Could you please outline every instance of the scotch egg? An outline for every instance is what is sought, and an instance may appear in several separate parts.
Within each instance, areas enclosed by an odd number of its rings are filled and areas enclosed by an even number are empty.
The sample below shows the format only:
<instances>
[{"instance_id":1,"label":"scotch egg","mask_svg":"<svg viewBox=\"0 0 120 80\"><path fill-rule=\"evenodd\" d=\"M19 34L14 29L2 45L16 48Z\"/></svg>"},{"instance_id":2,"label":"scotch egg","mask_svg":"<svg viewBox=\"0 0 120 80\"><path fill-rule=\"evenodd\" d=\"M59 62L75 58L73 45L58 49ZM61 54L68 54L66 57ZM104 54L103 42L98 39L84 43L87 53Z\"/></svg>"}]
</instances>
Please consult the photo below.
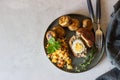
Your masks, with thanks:
<instances>
[{"instance_id":1,"label":"scotch egg","mask_svg":"<svg viewBox=\"0 0 120 80\"><path fill-rule=\"evenodd\" d=\"M72 46L72 50L76 53L83 53L81 52L85 51L85 45L83 43L80 39L78 39L74 41Z\"/></svg>"},{"instance_id":2,"label":"scotch egg","mask_svg":"<svg viewBox=\"0 0 120 80\"><path fill-rule=\"evenodd\" d=\"M76 36L72 36L69 42L70 47L75 57L86 57L87 49L85 45L82 40L78 37Z\"/></svg>"}]
</instances>

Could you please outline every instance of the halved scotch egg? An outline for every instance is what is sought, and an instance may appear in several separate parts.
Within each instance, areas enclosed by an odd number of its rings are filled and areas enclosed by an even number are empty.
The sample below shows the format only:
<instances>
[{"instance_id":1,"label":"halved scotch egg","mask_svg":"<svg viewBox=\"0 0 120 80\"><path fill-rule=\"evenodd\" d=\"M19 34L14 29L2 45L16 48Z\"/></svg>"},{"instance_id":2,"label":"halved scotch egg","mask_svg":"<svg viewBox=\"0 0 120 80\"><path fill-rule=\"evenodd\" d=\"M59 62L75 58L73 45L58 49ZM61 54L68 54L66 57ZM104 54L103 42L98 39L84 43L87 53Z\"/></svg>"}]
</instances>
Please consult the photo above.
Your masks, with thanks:
<instances>
[{"instance_id":1,"label":"halved scotch egg","mask_svg":"<svg viewBox=\"0 0 120 80\"><path fill-rule=\"evenodd\" d=\"M73 42L72 49L75 53L82 53L85 49L85 47L83 43L80 39L77 39Z\"/></svg>"},{"instance_id":2,"label":"halved scotch egg","mask_svg":"<svg viewBox=\"0 0 120 80\"><path fill-rule=\"evenodd\" d=\"M90 30L87 28L80 28L76 31L76 35L81 37L82 39L89 48L93 47L94 46L95 36L94 38L94 33Z\"/></svg>"},{"instance_id":3,"label":"halved scotch egg","mask_svg":"<svg viewBox=\"0 0 120 80\"><path fill-rule=\"evenodd\" d=\"M69 42L70 47L74 55L74 56L79 58L80 57L86 57L87 49L82 40L77 36L72 36Z\"/></svg>"}]
</instances>

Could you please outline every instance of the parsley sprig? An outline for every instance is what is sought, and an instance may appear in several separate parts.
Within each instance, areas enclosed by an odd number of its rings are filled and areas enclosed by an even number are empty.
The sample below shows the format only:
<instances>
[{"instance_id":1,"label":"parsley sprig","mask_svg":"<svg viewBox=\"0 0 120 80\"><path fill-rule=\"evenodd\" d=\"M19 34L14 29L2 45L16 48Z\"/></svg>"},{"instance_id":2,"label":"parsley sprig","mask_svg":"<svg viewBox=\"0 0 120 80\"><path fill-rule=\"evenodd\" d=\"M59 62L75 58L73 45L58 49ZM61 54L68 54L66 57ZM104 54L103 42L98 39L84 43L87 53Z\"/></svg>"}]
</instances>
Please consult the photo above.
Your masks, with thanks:
<instances>
[{"instance_id":1,"label":"parsley sprig","mask_svg":"<svg viewBox=\"0 0 120 80\"><path fill-rule=\"evenodd\" d=\"M54 52L60 48L61 48L61 43L60 42L55 40L56 39L52 37L52 39L51 37L48 41L47 53L50 54Z\"/></svg>"}]
</instances>

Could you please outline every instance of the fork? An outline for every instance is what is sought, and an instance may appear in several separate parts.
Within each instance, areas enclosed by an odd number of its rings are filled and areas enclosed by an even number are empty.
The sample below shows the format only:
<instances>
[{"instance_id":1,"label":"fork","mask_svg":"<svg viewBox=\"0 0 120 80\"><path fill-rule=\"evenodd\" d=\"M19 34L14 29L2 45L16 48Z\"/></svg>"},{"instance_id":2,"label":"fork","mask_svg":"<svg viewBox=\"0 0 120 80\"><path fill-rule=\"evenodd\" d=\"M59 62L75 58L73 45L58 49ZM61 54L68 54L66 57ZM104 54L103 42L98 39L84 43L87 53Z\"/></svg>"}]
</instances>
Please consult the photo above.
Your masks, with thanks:
<instances>
[{"instance_id":1,"label":"fork","mask_svg":"<svg viewBox=\"0 0 120 80\"><path fill-rule=\"evenodd\" d=\"M96 3L96 13L97 25L97 29L95 33L95 42L96 46L100 51L102 47L103 37L103 33L101 29L100 21L101 17L101 7L100 0L97 0Z\"/></svg>"}]
</instances>

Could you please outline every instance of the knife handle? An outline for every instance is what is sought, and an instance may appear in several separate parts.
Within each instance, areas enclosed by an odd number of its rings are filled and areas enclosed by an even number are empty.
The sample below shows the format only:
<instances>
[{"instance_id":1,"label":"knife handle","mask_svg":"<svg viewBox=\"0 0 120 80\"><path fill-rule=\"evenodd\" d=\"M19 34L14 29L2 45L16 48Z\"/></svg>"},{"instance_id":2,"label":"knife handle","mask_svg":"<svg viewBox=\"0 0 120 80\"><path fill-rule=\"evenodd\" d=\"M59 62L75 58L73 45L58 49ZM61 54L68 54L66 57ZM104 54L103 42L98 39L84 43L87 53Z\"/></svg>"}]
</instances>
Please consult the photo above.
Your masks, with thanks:
<instances>
[{"instance_id":1,"label":"knife handle","mask_svg":"<svg viewBox=\"0 0 120 80\"><path fill-rule=\"evenodd\" d=\"M95 18L93 9L92 5L91 0L87 0L87 3L90 16L92 20L92 22L95 22L94 18Z\"/></svg>"},{"instance_id":2,"label":"knife handle","mask_svg":"<svg viewBox=\"0 0 120 80\"><path fill-rule=\"evenodd\" d=\"M100 23L101 15L101 4L100 0L96 0L96 13L97 23Z\"/></svg>"}]
</instances>

